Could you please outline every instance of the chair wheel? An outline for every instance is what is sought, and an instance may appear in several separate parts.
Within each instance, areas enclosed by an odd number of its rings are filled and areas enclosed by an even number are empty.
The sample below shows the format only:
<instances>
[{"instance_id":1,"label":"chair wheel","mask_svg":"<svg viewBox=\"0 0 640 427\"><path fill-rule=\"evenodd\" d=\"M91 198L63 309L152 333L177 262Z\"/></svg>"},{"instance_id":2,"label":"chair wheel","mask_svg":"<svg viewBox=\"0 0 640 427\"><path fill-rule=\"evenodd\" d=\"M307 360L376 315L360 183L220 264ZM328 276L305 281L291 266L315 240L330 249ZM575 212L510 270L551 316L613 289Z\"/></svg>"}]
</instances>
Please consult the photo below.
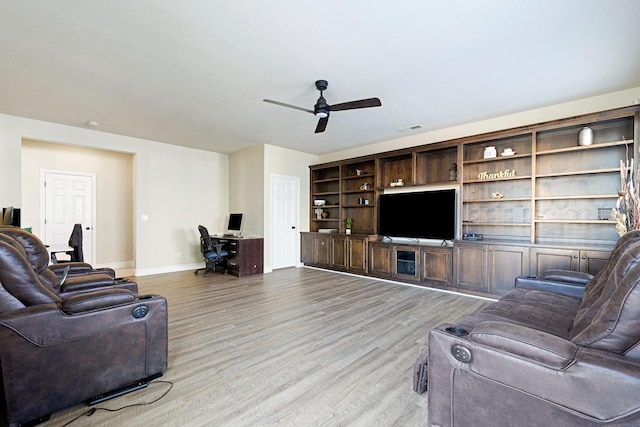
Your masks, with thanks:
<instances>
[{"instance_id":1,"label":"chair wheel","mask_svg":"<svg viewBox=\"0 0 640 427\"><path fill-rule=\"evenodd\" d=\"M194 271L194 275L198 275L198 271L196 271L198 270Z\"/></svg>"}]
</instances>

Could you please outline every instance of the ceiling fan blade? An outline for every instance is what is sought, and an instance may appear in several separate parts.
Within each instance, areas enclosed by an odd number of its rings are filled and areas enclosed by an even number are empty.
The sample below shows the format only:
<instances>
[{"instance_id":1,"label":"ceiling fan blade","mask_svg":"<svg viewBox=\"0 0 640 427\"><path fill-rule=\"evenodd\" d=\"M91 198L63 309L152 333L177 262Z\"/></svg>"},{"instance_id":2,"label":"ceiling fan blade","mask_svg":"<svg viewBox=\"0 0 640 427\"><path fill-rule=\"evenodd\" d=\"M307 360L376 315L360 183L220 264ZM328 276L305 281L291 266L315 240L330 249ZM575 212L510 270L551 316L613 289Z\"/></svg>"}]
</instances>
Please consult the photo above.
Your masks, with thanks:
<instances>
[{"instance_id":1,"label":"ceiling fan blade","mask_svg":"<svg viewBox=\"0 0 640 427\"><path fill-rule=\"evenodd\" d=\"M337 104L335 104L330 106L330 111L336 111L356 109L362 108L377 107L381 106L381 102L379 98L370 98Z\"/></svg>"},{"instance_id":2,"label":"ceiling fan blade","mask_svg":"<svg viewBox=\"0 0 640 427\"><path fill-rule=\"evenodd\" d=\"M314 114L314 111L309 109L288 104L281 102L268 99L263 99L264 102L270 103L281 106L294 109Z\"/></svg>"},{"instance_id":3,"label":"ceiling fan blade","mask_svg":"<svg viewBox=\"0 0 640 427\"><path fill-rule=\"evenodd\" d=\"M315 130L315 133L320 133L325 131L328 121L329 117L328 115L327 117L319 119L317 126Z\"/></svg>"}]
</instances>

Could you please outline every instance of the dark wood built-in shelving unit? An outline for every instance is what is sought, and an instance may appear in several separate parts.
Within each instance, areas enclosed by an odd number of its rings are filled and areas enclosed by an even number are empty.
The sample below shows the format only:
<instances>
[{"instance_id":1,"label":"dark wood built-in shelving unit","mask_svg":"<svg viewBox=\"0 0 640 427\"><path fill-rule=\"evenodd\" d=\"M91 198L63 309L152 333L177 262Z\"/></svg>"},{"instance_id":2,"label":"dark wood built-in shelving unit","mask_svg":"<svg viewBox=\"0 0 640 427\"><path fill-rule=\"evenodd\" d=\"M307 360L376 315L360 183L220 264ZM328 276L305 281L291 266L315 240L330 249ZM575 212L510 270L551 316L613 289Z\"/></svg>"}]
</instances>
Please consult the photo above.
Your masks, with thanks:
<instances>
[{"instance_id":1,"label":"dark wood built-in shelving unit","mask_svg":"<svg viewBox=\"0 0 640 427\"><path fill-rule=\"evenodd\" d=\"M615 207L620 187L620 162L637 156L640 116L640 107L634 106L404 149L310 167L311 181L311 200L326 199L325 218L317 220L313 206L309 233L303 233L302 261L308 264L439 287L450 287L481 294L503 294L512 287L514 276L521 274L536 274L548 268L566 268L594 273L598 271L618 238L614 221L602 217L602 210L609 210ZM438 189L444 187L458 189L458 221L460 234L483 234L484 240L478 242L457 240L445 247L381 241L377 233L377 199L383 192ZM578 134L585 125L593 130L593 144L578 146ZM487 147L495 147L498 156L485 159L484 152ZM352 218L352 234L346 236L345 221ZM335 229L335 233L320 233L321 229ZM514 153L505 152L510 147Z\"/></svg>"}]
</instances>

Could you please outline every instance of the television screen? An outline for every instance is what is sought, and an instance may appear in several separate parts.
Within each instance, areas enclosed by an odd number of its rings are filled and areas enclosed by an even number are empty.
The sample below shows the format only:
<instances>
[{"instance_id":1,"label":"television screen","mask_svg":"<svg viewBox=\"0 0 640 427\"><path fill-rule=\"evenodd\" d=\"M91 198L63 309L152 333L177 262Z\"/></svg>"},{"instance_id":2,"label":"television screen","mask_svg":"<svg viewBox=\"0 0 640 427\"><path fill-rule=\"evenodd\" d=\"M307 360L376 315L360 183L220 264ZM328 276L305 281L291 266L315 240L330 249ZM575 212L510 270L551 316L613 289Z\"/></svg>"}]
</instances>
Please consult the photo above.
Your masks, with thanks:
<instances>
[{"instance_id":1,"label":"television screen","mask_svg":"<svg viewBox=\"0 0 640 427\"><path fill-rule=\"evenodd\" d=\"M228 226L228 230L235 231L239 231L241 230L241 226L243 214L241 213L231 213L229 219Z\"/></svg>"},{"instance_id":2,"label":"television screen","mask_svg":"<svg viewBox=\"0 0 640 427\"><path fill-rule=\"evenodd\" d=\"M456 225L456 200L455 189L384 194L379 197L378 228L378 234L382 236L450 240L455 239Z\"/></svg>"}]
</instances>

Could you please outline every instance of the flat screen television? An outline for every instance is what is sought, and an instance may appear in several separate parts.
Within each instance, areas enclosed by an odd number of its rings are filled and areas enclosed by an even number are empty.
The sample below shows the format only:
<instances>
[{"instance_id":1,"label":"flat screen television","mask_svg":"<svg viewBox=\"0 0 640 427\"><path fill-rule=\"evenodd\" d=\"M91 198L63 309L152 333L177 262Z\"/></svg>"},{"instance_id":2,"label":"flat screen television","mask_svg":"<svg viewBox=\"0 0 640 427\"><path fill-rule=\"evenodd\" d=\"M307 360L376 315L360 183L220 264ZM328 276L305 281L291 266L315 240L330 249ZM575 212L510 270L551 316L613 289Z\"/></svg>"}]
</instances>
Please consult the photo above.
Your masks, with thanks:
<instances>
[{"instance_id":1,"label":"flat screen television","mask_svg":"<svg viewBox=\"0 0 640 427\"><path fill-rule=\"evenodd\" d=\"M227 229L230 231L235 232L239 232L241 229L243 214L241 213L231 213L229 217L229 220Z\"/></svg>"},{"instance_id":2,"label":"flat screen television","mask_svg":"<svg viewBox=\"0 0 640 427\"><path fill-rule=\"evenodd\" d=\"M445 189L441 190L384 194L379 197L378 226L378 235L393 237L418 238L440 240L454 240L456 231L456 189Z\"/></svg>"}]
</instances>

